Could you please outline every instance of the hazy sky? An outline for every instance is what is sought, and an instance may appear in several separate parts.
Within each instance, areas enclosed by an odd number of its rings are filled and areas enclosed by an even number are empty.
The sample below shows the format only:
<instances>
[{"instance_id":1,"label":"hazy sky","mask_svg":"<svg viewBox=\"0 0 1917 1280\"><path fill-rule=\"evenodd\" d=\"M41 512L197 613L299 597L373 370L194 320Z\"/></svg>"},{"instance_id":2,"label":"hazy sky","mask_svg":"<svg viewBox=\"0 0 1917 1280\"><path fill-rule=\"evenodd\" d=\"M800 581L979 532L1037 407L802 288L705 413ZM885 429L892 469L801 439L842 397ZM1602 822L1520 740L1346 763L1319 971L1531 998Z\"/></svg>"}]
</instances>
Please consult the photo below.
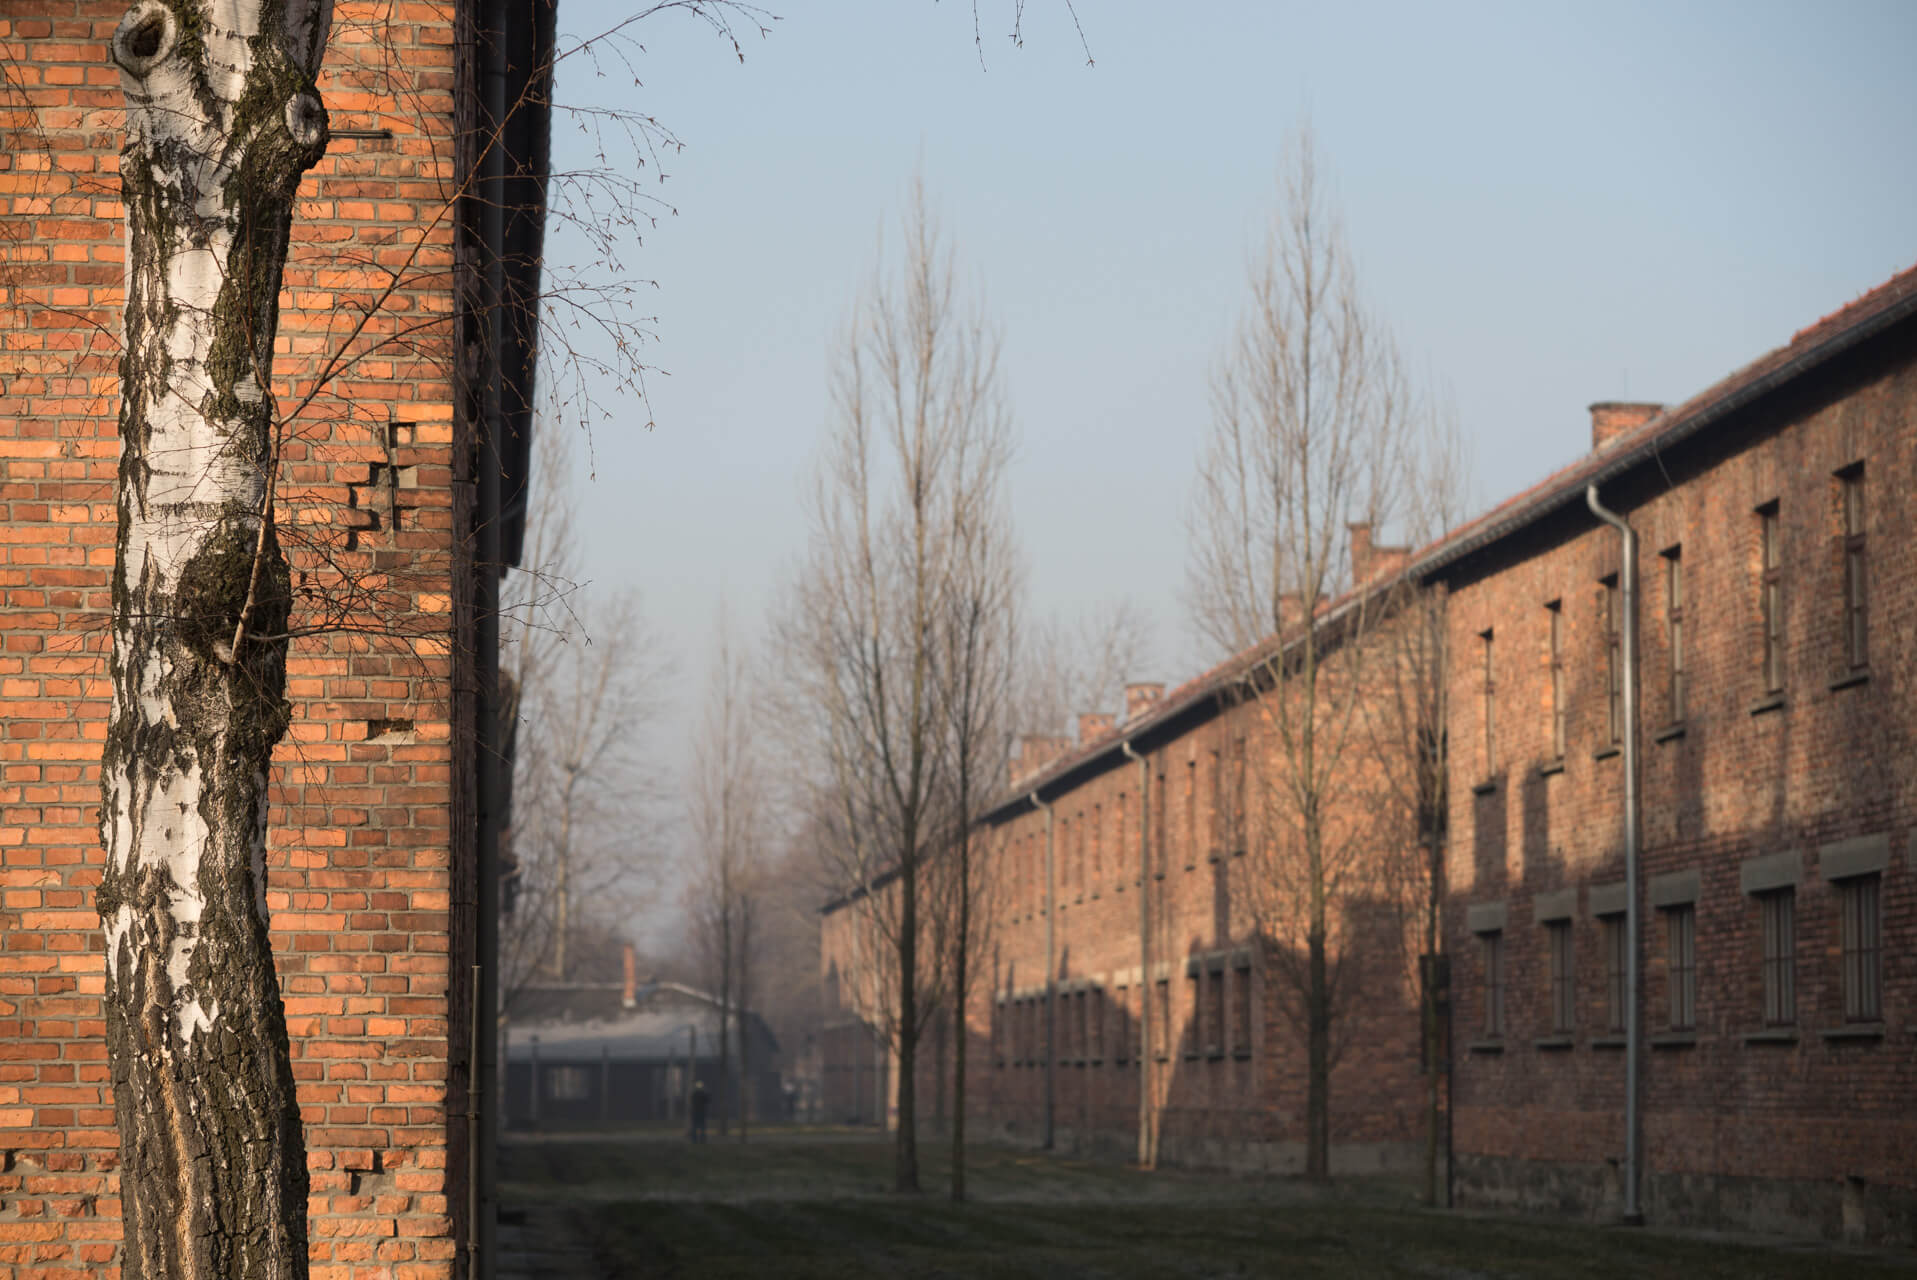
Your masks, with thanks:
<instances>
[{"instance_id":1,"label":"hazy sky","mask_svg":"<svg viewBox=\"0 0 1917 1280\"><path fill-rule=\"evenodd\" d=\"M978 0L983 69L966 0L792 0L764 38L735 20L745 59L687 15L666 13L639 25L631 72L562 63L559 102L641 109L679 135L662 193L675 208L630 256L633 273L655 281L651 433L636 404L592 433L597 477L573 479L592 592L631 585L680 666L676 711L659 726L661 769L676 768L706 671L703 656L722 591L736 620L756 624L806 536L799 492L828 417L827 374L836 339L917 166L962 264L1003 326L1007 379L1021 434L1012 496L1037 608L1068 613L1127 595L1157 619L1155 663L1134 677L1177 682L1212 660L1179 616L1188 492L1209 417L1207 377L1246 298L1245 266L1274 200L1276 167L1286 140L1308 117L1340 205L1365 294L1416 368L1447 389L1475 452L1477 496L1488 504L1587 450L1589 401L1622 398L1681 401L1917 259L1917 3L1481 5L1076 3L1092 67L1061 0L1026 0L1024 47L1006 41L1015 0ZM561 28L577 37L610 27L631 8L595 0L565 0ZM562 115L555 136L557 168L592 165L592 151ZM548 254L577 263L585 250L561 232Z\"/></svg>"}]
</instances>

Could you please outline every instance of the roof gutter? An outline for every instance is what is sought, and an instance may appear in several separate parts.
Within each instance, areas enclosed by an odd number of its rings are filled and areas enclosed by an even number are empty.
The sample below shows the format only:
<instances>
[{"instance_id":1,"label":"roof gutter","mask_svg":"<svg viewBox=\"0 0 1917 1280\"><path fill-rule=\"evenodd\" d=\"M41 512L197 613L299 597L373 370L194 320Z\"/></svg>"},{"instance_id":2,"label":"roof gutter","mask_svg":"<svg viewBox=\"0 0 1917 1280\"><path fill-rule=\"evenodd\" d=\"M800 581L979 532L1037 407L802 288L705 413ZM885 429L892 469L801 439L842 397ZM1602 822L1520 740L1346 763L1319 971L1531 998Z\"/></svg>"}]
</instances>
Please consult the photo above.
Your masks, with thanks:
<instances>
[{"instance_id":1,"label":"roof gutter","mask_svg":"<svg viewBox=\"0 0 1917 1280\"><path fill-rule=\"evenodd\" d=\"M1406 568L1405 576L1426 578L1536 521L1576 503L1580 488L1596 488L1616 479L1690 437L1765 398L1818 365L1855 348L1917 314L1917 293L1913 293L1815 346L1809 348L1754 381L1701 408L1679 422L1622 451L1583 478L1582 486L1569 485L1545 495L1477 532L1459 540L1442 542Z\"/></svg>"}]
</instances>

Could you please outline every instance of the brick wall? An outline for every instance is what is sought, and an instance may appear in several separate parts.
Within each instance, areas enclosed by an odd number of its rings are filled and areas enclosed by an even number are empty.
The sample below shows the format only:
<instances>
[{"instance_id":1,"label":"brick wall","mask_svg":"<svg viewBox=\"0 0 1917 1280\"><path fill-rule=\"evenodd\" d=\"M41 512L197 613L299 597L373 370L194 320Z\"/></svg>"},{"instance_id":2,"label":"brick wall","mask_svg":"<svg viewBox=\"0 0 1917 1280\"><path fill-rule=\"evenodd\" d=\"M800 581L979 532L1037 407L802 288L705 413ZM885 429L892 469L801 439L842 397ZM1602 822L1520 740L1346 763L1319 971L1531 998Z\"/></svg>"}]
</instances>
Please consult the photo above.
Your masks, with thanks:
<instances>
[{"instance_id":1,"label":"brick wall","mask_svg":"<svg viewBox=\"0 0 1917 1280\"><path fill-rule=\"evenodd\" d=\"M349 626L295 639L288 669L293 724L275 759L269 842L269 904L312 1170L311 1243L316 1278L451 1276L456 1252L448 1194L448 1056L463 1057L464 1026L449 1026L452 792L453 395L444 322L452 315L452 220L443 216L452 174L453 11L449 5L341 5L321 85L335 130L391 129L391 138L338 138L304 184L283 295L275 393L286 407L300 401L331 357L357 357L302 410L287 444L279 513L296 581L334 599L345 581L368 593L335 618L310 605L295 621ZM103 52L121 2L0 6L0 42L9 82L0 109L0 205L6 212L0 255L0 595L0 1278L118 1273L117 1145L101 1031L102 949L90 892L100 876L97 761L108 703L106 614L113 545L123 227L115 174L122 116L118 75ZM349 342L356 306L379 316Z\"/></svg>"},{"instance_id":2,"label":"brick wall","mask_svg":"<svg viewBox=\"0 0 1917 1280\"><path fill-rule=\"evenodd\" d=\"M1300 998L1303 930L1275 887L1295 882L1300 853L1286 834L1272 701L1234 697L1231 678L1207 678L1114 728L1106 717L1086 717L1082 742L1028 739L1020 756L1029 774L980 830L989 886L976 986L968 1006L969 1104L975 1136L1031 1144L1045 1140L1048 914L1054 925L1053 1140L1060 1147L1129 1160L1139 1155L1141 1067L1136 1047L1142 999L1154 999L1148 1124L1157 1157L1165 1162L1291 1171L1303 1169L1307 1064ZM1401 808L1383 771L1372 719L1353 719L1328 837L1340 883L1331 914L1331 954L1339 972L1331 1093L1333 1169L1358 1171L1408 1166L1422 1132L1416 999L1402 908L1385 867L1408 850L1406 825L1377 819ZM1360 675L1368 716L1383 714L1392 648L1383 629L1364 646L1338 649L1322 675L1327 703L1342 703L1348 680ZM868 982L869 941L853 946L856 904L828 912L821 938L828 1001L837 987L841 1008ZM930 1051L946 1040L927 1036L918 1080L923 1117L938 1112L934 1091L949 1078ZM1145 755L1147 796L1141 797L1139 767L1120 753L1121 737ZM1034 785L1050 814L1021 798ZM1142 978L1141 930L1149 938L1150 960ZM1048 820L1055 864L1047 882Z\"/></svg>"},{"instance_id":3,"label":"brick wall","mask_svg":"<svg viewBox=\"0 0 1917 1280\"><path fill-rule=\"evenodd\" d=\"M1917 363L1909 326L1743 411L1603 491L1638 532L1643 920L1645 1206L1652 1217L1912 1239L1917 1224L1917 1050L1917 847L1917 778L1908 767L1917 733L1917 591L1907 567L1917 549ZM1622 756L1611 748L1605 581L1620 572L1619 536L1582 515L1581 484L1573 515L1518 532L1454 579L1448 623L1453 654L1450 896L1459 1042L1479 1041L1458 1063L1455 1134L1466 1190L1489 1202L1616 1204L1623 1147L1624 1048L1611 1031L1601 911L1622 908ZM1883 1012L1863 1025L1845 1017L1837 872L1855 866L1880 860ZM1743 868L1758 859L1795 892L1795 1002L1788 1022L1766 1025L1761 905ZM1843 471L1861 462L1864 488L1869 665L1853 672L1844 643ZM1762 508L1774 502L1780 536L1781 686L1774 697L1764 671ZM1575 1019L1569 1034L1555 1035L1544 915L1565 914L1574 946ZM1669 916L1687 903L1695 913L1695 1016L1671 1008ZM1504 1035L1486 1035L1483 928L1503 904ZM1672 706L1671 560L1681 561L1682 714ZM1566 733L1560 761L1552 728L1551 622L1556 607ZM1483 645L1491 632L1496 757L1485 758Z\"/></svg>"}]
</instances>

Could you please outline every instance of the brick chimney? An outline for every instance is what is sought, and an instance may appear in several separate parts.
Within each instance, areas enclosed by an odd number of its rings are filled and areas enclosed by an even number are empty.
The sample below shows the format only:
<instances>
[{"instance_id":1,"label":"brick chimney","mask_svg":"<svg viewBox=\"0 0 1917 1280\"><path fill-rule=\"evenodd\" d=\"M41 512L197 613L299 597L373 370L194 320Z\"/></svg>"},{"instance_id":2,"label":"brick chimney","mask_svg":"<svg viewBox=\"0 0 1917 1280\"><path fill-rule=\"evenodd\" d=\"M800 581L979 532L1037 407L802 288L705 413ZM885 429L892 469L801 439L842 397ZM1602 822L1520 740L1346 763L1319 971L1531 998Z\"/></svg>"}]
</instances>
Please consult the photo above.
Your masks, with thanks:
<instances>
[{"instance_id":1,"label":"brick chimney","mask_svg":"<svg viewBox=\"0 0 1917 1280\"><path fill-rule=\"evenodd\" d=\"M623 945L623 986L622 1007L629 1009L635 1007L637 990L637 966L636 951L634 945L628 942Z\"/></svg>"},{"instance_id":2,"label":"brick chimney","mask_svg":"<svg viewBox=\"0 0 1917 1280\"><path fill-rule=\"evenodd\" d=\"M1079 713L1077 718L1078 736L1078 745L1086 745L1109 732L1114 726L1114 717L1107 713Z\"/></svg>"},{"instance_id":3,"label":"brick chimney","mask_svg":"<svg viewBox=\"0 0 1917 1280\"><path fill-rule=\"evenodd\" d=\"M1624 434L1650 421L1663 411L1663 404L1644 402L1598 402L1590 405L1593 451L1601 450Z\"/></svg>"},{"instance_id":4,"label":"brick chimney","mask_svg":"<svg viewBox=\"0 0 1917 1280\"><path fill-rule=\"evenodd\" d=\"M1352 582L1357 585L1370 579L1373 559L1372 526L1369 521L1347 523L1349 553Z\"/></svg>"},{"instance_id":5,"label":"brick chimney","mask_svg":"<svg viewBox=\"0 0 1917 1280\"><path fill-rule=\"evenodd\" d=\"M1297 591L1288 591L1280 593L1279 602L1279 628L1281 633L1288 634L1304 622L1304 602L1302 593Z\"/></svg>"},{"instance_id":6,"label":"brick chimney","mask_svg":"<svg viewBox=\"0 0 1917 1280\"><path fill-rule=\"evenodd\" d=\"M1068 737L1038 734L1024 734L1019 737L1012 761L1011 776L1014 785L1039 772L1072 749L1073 741Z\"/></svg>"},{"instance_id":7,"label":"brick chimney","mask_svg":"<svg viewBox=\"0 0 1917 1280\"><path fill-rule=\"evenodd\" d=\"M1125 721L1130 722L1149 712L1162 699L1165 687L1163 683L1128 683L1125 687Z\"/></svg>"}]
</instances>

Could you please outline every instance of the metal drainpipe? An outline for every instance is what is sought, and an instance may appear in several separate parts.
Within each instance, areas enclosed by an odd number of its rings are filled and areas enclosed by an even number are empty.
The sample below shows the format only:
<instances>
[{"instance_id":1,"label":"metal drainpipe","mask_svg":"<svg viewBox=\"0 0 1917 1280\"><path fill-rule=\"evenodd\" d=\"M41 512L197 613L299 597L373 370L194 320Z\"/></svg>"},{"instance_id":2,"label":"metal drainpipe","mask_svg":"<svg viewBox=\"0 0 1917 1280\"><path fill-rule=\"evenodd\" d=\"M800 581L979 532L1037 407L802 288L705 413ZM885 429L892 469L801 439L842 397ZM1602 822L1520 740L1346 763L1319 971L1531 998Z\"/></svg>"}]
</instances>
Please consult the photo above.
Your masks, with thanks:
<instances>
[{"instance_id":1,"label":"metal drainpipe","mask_svg":"<svg viewBox=\"0 0 1917 1280\"><path fill-rule=\"evenodd\" d=\"M1149 893L1150 877L1149 854L1149 766L1145 758L1136 751L1128 739L1120 742L1123 754L1139 765L1139 820L1140 826L1138 887L1140 964L1138 981L1134 984L1139 994L1140 1020L1138 1047L1140 1075L1137 1158L1140 1165L1149 1168L1155 1163L1151 1134L1151 1106L1153 1074L1151 1048L1151 963Z\"/></svg>"},{"instance_id":2,"label":"metal drainpipe","mask_svg":"<svg viewBox=\"0 0 1917 1280\"><path fill-rule=\"evenodd\" d=\"M1595 484L1586 487L1586 503L1593 514L1620 532L1622 544L1621 587L1622 720L1622 762L1624 773L1624 829L1626 892L1626 1053L1624 1222L1641 1226L1643 1219L1639 1196L1641 1169L1639 966L1640 943L1638 878L1639 834L1636 632L1636 536L1626 520L1600 504Z\"/></svg>"},{"instance_id":3,"label":"metal drainpipe","mask_svg":"<svg viewBox=\"0 0 1917 1280\"><path fill-rule=\"evenodd\" d=\"M1043 1115L1043 1149L1052 1150L1055 1140L1055 1089L1056 1073L1055 1032L1056 1010L1056 911L1054 845L1054 816L1052 807L1041 800L1036 791L1030 794L1031 803L1046 814L1046 856L1045 860L1046 926L1045 932L1046 960L1045 982L1046 1004L1045 1035L1045 1089Z\"/></svg>"}]
</instances>

